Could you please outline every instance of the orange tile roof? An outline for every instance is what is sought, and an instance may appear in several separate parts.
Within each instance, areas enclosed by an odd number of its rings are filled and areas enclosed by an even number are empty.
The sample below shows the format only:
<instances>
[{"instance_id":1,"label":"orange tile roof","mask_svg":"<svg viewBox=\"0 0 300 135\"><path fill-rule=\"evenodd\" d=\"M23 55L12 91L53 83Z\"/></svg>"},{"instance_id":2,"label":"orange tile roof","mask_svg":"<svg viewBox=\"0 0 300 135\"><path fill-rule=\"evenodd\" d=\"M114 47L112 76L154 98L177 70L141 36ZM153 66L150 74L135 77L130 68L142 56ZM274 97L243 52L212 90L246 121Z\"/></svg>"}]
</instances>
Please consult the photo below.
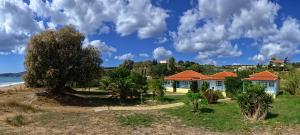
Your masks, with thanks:
<instances>
[{"instance_id":1,"label":"orange tile roof","mask_svg":"<svg viewBox=\"0 0 300 135\"><path fill-rule=\"evenodd\" d=\"M284 60L270 60L274 63L278 63L279 64L284 63Z\"/></svg>"},{"instance_id":2,"label":"orange tile roof","mask_svg":"<svg viewBox=\"0 0 300 135\"><path fill-rule=\"evenodd\" d=\"M271 80L276 80L280 78L276 75L268 71L264 71L262 72L256 73L252 75L249 76L249 78L245 78L242 80L256 81L260 81L260 80L264 81Z\"/></svg>"},{"instance_id":3,"label":"orange tile roof","mask_svg":"<svg viewBox=\"0 0 300 135\"><path fill-rule=\"evenodd\" d=\"M174 75L173 75L166 77L165 76L165 80L182 80L186 81L191 80L206 80L210 78L210 77L207 76L200 73L196 72L192 70L187 70L182 72L181 72Z\"/></svg>"},{"instance_id":4,"label":"orange tile roof","mask_svg":"<svg viewBox=\"0 0 300 135\"><path fill-rule=\"evenodd\" d=\"M226 77L237 77L237 74L232 72L222 71L224 72L220 72L213 75L210 75L211 78L209 79L214 80L225 80Z\"/></svg>"}]
</instances>

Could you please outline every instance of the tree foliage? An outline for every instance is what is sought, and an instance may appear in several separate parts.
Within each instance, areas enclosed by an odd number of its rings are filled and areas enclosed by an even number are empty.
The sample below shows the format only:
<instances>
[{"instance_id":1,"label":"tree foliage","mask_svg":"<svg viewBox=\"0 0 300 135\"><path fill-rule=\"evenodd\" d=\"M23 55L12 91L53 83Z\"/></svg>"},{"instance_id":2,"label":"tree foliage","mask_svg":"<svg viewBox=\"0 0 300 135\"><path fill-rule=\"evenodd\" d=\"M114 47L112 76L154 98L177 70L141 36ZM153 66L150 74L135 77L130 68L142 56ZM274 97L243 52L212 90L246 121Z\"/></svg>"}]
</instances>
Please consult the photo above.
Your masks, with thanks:
<instances>
[{"instance_id":1,"label":"tree foliage","mask_svg":"<svg viewBox=\"0 0 300 135\"><path fill-rule=\"evenodd\" d=\"M286 92L287 90L290 94L295 95L299 95L300 93L300 72L296 70L292 70L288 72L288 76L286 82L285 81L286 87Z\"/></svg>"},{"instance_id":2,"label":"tree foliage","mask_svg":"<svg viewBox=\"0 0 300 135\"><path fill-rule=\"evenodd\" d=\"M99 76L100 65L102 61L99 57L99 52L93 48L89 48L83 49L82 44L84 38L83 34L78 32L72 27L67 26L56 31L47 30L36 35L31 38L28 45L28 49L26 55L25 63L25 67L27 71L24 77L25 84L30 87L44 87L48 88L52 92L63 92L65 87L69 84L76 82L85 82L95 78Z\"/></svg>"},{"instance_id":3,"label":"tree foliage","mask_svg":"<svg viewBox=\"0 0 300 135\"><path fill-rule=\"evenodd\" d=\"M242 82L240 78L234 77L226 77L225 82L226 94L227 97L235 98L236 96L242 92Z\"/></svg>"},{"instance_id":4,"label":"tree foliage","mask_svg":"<svg viewBox=\"0 0 300 135\"><path fill-rule=\"evenodd\" d=\"M266 93L265 91L265 87L262 86L258 84L255 85L251 84L253 85L249 85L245 88L245 92L238 96L238 103L241 109L242 114L248 119L254 121L261 120L265 119L273 101L272 96Z\"/></svg>"},{"instance_id":5,"label":"tree foliage","mask_svg":"<svg viewBox=\"0 0 300 135\"><path fill-rule=\"evenodd\" d=\"M207 100L203 98L201 94L198 92L188 91L188 93L186 93L186 95L189 101L192 102L193 108L194 109L191 111L196 112L199 110L199 102L203 104L207 104Z\"/></svg>"},{"instance_id":6,"label":"tree foliage","mask_svg":"<svg viewBox=\"0 0 300 135\"><path fill-rule=\"evenodd\" d=\"M150 79L152 80L148 80L148 88L150 92L151 90L153 94L153 98L159 99L165 95L165 87L163 87L163 81L159 79Z\"/></svg>"}]
</instances>

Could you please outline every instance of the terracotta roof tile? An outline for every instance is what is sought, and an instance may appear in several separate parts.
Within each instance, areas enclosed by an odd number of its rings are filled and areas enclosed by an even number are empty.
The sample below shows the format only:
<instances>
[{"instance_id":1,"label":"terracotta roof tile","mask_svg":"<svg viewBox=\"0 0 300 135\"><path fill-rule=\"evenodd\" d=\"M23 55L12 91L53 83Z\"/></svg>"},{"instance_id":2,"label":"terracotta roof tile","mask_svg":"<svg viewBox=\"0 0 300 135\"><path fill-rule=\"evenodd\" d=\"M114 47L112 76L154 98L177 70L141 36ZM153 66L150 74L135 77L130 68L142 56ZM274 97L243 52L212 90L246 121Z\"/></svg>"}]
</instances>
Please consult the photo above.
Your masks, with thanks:
<instances>
[{"instance_id":1,"label":"terracotta roof tile","mask_svg":"<svg viewBox=\"0 0 300 135\"><path fill-rule=\"evenodd\" d=\"M276 75L268 71L264 71L262 72L256 73L252 75L249 76L249 78L244 78L243 80L257 81L264 80L276 80L280 78Z\"/></svg>"},{"instance_id":2,"label":"terracotta roof tile","mask_svg":"<svg viewBox=\"0 0 300 135\"><path fill-rule=\"evenodd\" d=\"M226 77L237 77L237 74L233 72L222 71L224 72L220 72L213 75L210 75L211 78L209 79L214 80L225 80Z\"/></svg>"},{"instance_id":3,"label":"terracotta roof tile","mask_svg":"<svg viewBox=\"0 0 300 135\"><path fill-rule=\"evenodd\" d=\"M279 64L284 63L284 60L270 60L274 63L278 63Z\"/></svg>"},{"instance_id":4,"label":"terracotta roof tile","mask_svg":"<svg viewBox=\"0 0 300 135\"><path fill-rule=\"evenodd\" d=\"M173 75L166 77L165 76L165 80L205 80L209 79L209 77L200 73L196 72L192 70L187 70L182 72L181 72L174 75Z\"/></svg>"}]
</instances>

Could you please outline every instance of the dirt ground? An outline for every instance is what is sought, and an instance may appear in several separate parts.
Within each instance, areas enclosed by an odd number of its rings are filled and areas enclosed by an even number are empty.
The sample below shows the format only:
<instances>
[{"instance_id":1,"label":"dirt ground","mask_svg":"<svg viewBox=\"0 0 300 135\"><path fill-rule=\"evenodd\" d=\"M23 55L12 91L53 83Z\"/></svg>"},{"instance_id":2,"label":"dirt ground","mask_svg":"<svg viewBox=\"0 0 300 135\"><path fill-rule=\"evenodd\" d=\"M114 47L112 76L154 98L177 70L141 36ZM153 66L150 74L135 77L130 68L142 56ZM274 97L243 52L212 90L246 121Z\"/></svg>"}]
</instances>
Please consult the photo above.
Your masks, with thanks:
<instances>
[{"instance_id":1,"label":"dirt ground","mask_svg":"<svg viewBox=\"0 0 300 135\"><path fill-rule=\"evenodd\" d=\"M214 132L204 128L197 128L185 125L182 121L174 117L170 116L163 111L158 110L136 111L108 111L94 112L92 108L94 107L67 106L53 99L37 96L36 93L43 90L35 90L23 88L22 89L4 90L0 93L0 103L12 102L15 101L19 103L29 104L39 110L35 112L27 112L23 110L13 110L15 109L6 110L0 105L0 135L9 134L51 135L70 134L77 134L92 135L97 134L106 135L125 135L129 134L140 135L148 134L167 135L173 134L184 135L192 135L227 134L239 134L237 133ZM122 126L117 122L117 117L121 115L127 115L134 113L147 113L155 116L160 119L148 127L138 126L139 127ZM27 120L26 124L18 127L8 124L7 119L15 116L19 114L23 115ZM296 129L282 128L278 134L300 134L300 127ZM250 132L247 134L273 134L273 131L267 131Z\"/></svg>"}]
</instances>

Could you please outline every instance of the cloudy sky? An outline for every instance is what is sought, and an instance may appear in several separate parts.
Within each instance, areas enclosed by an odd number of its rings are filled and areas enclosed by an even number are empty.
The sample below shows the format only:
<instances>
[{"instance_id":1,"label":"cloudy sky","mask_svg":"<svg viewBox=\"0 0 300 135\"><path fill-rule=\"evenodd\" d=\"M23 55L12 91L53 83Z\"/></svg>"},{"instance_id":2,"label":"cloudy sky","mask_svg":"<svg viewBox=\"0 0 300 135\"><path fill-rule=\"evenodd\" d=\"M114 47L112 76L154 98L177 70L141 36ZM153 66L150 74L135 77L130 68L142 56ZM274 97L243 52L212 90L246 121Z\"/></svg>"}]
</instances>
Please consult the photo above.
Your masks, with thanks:
<instances>
[{"instance_id":1,"label":"cloudy sky","mask_svg":"<svg viewBox=\"0 0 300 135\"><path fill-rule=\"evenodd\" d=\"M65 25L74 25L81 32L85 34L86 38L82 45L91 44L99 49L102 53L102 57L104 61L103 66L116 66L125 60L130 59L137 61L153 59L163 60L173 56L178 60L188 60L197 62L201 64L214 64L218 65L235 64L252 64L263 63L267 61L272 57L282 58L287 57L292 61L300 61L299 47L300 45L300 1L296 0L178 0L0 0L0 73L7 72L18 72L24 70L23 61L26 54L26 45L30 37L35 34L46 29L58 29Z\"/></svg>"}]
</instances>

